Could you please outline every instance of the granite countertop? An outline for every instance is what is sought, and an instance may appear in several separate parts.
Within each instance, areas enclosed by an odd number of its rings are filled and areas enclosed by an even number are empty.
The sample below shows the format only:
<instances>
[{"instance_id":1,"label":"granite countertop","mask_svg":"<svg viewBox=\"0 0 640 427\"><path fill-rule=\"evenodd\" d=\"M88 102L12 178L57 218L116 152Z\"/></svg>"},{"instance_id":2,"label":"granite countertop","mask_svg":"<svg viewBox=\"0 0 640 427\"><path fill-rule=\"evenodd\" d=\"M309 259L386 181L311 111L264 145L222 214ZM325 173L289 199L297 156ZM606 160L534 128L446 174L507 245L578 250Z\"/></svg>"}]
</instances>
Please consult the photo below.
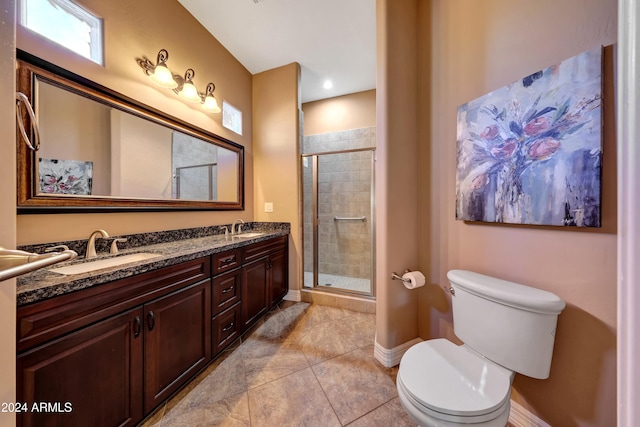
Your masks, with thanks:
<instances>
[{"instance_id":1,"label":"granite countertop","mask_svg":"<svg viewBox=\"0 0 640 427\"><path fill-rule=\"evenodd\" d=\"M78 258L41 269L19 277L17 281L17 305L22 306L57 296L139 274L237 248L276 237L289 234L289 223L249 223L242 232L261 232L259 236L247 238L240 238L236 236L225 236L223 231L219 232L220 228L190 229L178 234L179 240L171 240L176 237L175 231L169 235L165 233L147 233L143 235L121 236L136 242L137 246L125 243L117 255L109 255L107 250L101 250L98 257L87 262L78 247L67 246L79 253ZM156 257L122 265L79 274L66 275L49 271L50 269L142 252L160 254ZM42 245L36 245L22 248L36 252L42 252L33 249ZM111 239L99 239L111 242ZM43 246L54 246L54 243ZM73 242L58 242L58 244Z\"/></svg>"}]
</instances>

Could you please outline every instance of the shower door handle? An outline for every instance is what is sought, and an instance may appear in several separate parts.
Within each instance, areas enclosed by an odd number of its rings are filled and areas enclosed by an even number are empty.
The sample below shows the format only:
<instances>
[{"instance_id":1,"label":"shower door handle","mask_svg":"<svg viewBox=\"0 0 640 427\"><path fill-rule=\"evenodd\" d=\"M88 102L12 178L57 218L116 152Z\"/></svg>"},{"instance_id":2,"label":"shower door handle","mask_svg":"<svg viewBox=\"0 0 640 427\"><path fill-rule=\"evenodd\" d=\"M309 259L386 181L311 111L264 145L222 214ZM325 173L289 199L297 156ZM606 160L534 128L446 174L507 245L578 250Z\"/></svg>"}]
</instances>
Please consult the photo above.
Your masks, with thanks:
<instances>
[{"instance_id":1,"label":"shower door handle","mask_svg":"<svg viewBox=\"0 0 640 427\"><path fill-rule=\"evenodd\" d=\"M357 217L338 217L336 216L332 219L334 219L334 222L341 221L357 221L366 222L366 218L365 216Z\"/></svg>"}]
</instances>

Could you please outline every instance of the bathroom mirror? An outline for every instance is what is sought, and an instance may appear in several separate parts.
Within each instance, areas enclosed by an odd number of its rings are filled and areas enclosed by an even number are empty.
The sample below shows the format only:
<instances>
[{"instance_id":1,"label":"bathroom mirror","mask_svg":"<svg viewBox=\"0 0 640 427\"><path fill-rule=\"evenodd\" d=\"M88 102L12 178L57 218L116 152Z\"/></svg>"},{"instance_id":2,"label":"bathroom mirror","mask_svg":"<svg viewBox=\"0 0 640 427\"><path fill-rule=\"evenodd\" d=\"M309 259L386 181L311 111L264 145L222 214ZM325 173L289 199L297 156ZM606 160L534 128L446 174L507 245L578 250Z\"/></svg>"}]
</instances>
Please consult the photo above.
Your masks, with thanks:
<instances>
[{"instance_id":1,"label":"bathroom mirror","mask_svg":"<svg viewBox=\"0 0 640 427\"><path fill-rule=\"evenodd\" d=\"M18 51L17 90L27 96L34 108L40 132L40 149L31 151L19 134L17 147L18 165L18 213L50 213L57 212L139 210L238 210L244 208L243 160L244 150L242 146L167 115L22 51ZM30 129L29 116L22 113L25 129Z\"/></svg>"}]
</instances>

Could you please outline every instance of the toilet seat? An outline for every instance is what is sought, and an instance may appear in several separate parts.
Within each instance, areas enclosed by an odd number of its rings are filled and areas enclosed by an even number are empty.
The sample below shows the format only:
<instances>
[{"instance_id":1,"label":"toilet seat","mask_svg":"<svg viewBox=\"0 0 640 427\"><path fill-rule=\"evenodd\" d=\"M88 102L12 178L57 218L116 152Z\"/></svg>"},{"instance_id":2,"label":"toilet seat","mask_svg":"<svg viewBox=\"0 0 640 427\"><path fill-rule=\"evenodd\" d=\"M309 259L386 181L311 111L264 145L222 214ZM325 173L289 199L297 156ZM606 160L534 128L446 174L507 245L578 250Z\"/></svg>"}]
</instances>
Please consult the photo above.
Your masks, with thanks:
<instances>
[{"instance_id":1,"label":"toilet seat","mask_svg":"<svg viewBox=\"0 0 640 427\"><path fill-rule=\"evenodd\" d=\"M445 339L436 339L423 342L413 346L405 353L401 361L397 379L398 387L409 401L420 411L440 420L456 423L481 423L497 418L510 407L510 387L513 373L464 347L456 345Z\"/></svg>"}]
</instances>

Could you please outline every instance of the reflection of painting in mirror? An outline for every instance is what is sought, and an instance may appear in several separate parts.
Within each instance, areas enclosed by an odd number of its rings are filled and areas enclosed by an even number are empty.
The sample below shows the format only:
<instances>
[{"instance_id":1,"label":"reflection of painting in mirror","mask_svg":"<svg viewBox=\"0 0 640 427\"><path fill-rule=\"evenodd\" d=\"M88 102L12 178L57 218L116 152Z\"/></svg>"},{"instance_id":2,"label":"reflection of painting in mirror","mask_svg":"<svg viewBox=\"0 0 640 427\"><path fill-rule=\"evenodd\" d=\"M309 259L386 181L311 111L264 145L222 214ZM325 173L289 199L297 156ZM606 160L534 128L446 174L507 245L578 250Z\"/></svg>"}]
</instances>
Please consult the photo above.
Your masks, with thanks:
<instances>
[{"instance_id":1,"label":"reflection of painting in mirror","mask_svg":"<svg viewBox=\"0 0 640 427\"><path fill-rule=\"evenodd\" d=\"M40 152L41 157L56 159L85 159L93 164L93 189L90 195L126 198L199 200L233 202L239 201L238 186L239 157L238 153L134 115L60 88L42 80L37 80L37 106L42 144ZM41 189L40 195L48 194Z\"/></svg>"},{"instance_id":2,"label":"reflection of painting in mirror","mask_svg":"<svg viewBox=\"0 0 640 427\"><path fill-rule=\"evenodd\" d=\"M69 160L49 159L39 158L39 188L41 193L54 194L88 195L92 195L92 180L93 162Z\"/></svg>"}]
</instances>

